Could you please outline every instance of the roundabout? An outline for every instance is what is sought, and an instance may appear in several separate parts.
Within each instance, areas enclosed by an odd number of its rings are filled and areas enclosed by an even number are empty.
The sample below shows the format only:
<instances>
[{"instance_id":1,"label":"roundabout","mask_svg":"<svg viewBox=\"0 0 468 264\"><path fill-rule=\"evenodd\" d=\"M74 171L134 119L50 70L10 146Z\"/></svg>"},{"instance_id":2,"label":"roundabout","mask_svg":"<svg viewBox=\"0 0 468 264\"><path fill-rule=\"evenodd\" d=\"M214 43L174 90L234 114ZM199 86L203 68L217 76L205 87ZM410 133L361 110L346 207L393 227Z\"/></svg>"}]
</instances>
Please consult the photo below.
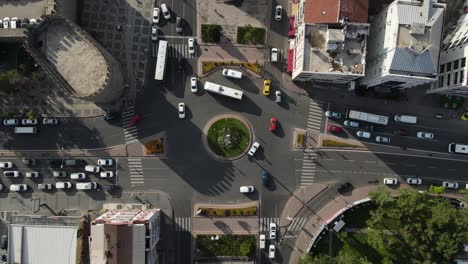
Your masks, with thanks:
<instances>
[{"instance_id":1,"label":"roundabout","mask_svg":"<svg viewBox=\"0 0 468 264\"><path fill-rule=\"evenodd\" d=\"M227 114L225 115L217 116L209 121L205 127L203 135L203 140L205 147L210 154L217 159L228 160L234 160L239 158L247 152L252 141L253 135L251 127L246 119L242 116L231 114Z\"/></svg>"}]
</instances>

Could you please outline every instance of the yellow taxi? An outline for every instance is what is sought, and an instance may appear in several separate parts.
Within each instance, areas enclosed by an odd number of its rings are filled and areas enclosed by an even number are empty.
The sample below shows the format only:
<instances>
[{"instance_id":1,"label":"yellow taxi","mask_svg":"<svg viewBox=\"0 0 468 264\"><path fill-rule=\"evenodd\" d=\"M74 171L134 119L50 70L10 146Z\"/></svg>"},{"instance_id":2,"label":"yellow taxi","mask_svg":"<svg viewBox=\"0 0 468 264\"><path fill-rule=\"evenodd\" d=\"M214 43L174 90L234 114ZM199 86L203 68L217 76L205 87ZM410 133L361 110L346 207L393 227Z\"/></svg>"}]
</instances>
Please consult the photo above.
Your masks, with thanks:
<instances>
[{"instance_id":1,"label":"yellow taxi","mask_svg":"<svg viewBox=\"0 0 468 264\"><path fill-rule=\"evenodd\" d=\"M264 82L263 95L268 96L270 93L270 87L271 81L269 80L264 80Z\"/></svg>"},{"instance_id":2,"label":"yellow taxi","mask_svg":"<svg viewBox=\"0 0 468 264\"><path fill-rule=\"evenodd\" d=\"M464 121L468 120L468 108L466 109L465 110L461 116L460 119Z\"/></svg>"}]
</instances>

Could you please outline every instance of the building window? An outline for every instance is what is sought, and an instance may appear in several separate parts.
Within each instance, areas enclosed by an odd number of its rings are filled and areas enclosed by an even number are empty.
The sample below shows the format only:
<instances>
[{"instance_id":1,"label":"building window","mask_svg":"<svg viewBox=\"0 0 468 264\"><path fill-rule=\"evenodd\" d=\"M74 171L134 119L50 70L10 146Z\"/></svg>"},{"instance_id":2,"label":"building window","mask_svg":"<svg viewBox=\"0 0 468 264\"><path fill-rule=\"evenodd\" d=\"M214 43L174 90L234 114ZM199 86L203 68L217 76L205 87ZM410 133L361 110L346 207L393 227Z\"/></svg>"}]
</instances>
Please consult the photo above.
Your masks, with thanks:
<instances>
[{"instance_id":1,"label":"building window","mask_svg":"<svg viewBox=\"0 0 468 264\"><path fill-rule=\"evenodd\" d=\"M459 83L463 84L464 82L464 72L462 71L460 71L460 76Z\"/></svg>"},{"instance_id":2,"label":"building window","mask_svg":"<svg viewBox=\"0 0 468 264\"><path fill-rule=\"evenodd\" d=\"M450 86L451 76L451 74L448 74L447 76L447 80L446 85L449 86Z\"/></svg>"},{"instance_id":3,"label":"building window","mask_svg":"<svg viewBox=\"0 0 468 264\"><path fill-rule=\"evenodd\" d=\"M450 72L452 68L452 62L450 62L446 64L447 70L447 72Z\"/></svg>"},{"instance_id":4,"label":"building window","mask_svg":"<svg viewBox=\"0 0 468 264\"><path fill-rule=\"evenodd\" d=\"M444 85L444 76L440 76L439 83L439 87L443 87Z\"/></svg>"},{"instance_id":5,"label":"building window","mask_svg":"<svg viewBox=\"0 0 468 264\"><path fill-rule=\"evenodd\" d=\"M441 64L440 67L440 73L444 73L445 71L445 64Z\"/></svg>"},{"instance_id":6,"label":"building window","mask_svg":"<svg viewBox=\"0 0 468 264\"><path fill-rule=\"evenodd\" d=\"M455 60L453 63L453 69L456 70L458 69L459 64L459 60Z\"/></svg>"},{"instance_id":7,"label":"building window","mask_svg":"<svg viewBox=\"0 0 468 264\"><path fill-rule=\"evenodd\" d=\"M466 62L466 58L465 57L461 59L461 66L462 68L465 67Z\"/></svg>"},{"instance_id":8,"label":"building window","mask_svg":"<svg viewBox=\"0 0 468 264\"><path fill-rule=\"evenodd\" d=\"M457 84L458 80L458 72L455 72L454 75L454 79L453 84Z\"/></svg>"}]
</instances>

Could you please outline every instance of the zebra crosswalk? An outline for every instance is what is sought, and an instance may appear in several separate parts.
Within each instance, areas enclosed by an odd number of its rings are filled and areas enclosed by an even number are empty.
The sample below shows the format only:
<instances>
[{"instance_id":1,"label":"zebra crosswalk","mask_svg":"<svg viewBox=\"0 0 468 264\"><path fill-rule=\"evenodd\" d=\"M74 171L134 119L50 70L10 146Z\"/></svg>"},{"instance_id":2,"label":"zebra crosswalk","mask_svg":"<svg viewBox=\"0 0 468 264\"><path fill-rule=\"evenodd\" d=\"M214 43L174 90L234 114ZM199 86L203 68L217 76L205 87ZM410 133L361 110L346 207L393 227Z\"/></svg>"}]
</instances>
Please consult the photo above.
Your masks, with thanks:
<instances>
[{"instance_id":1,"label":"zebra crosswalk","mask_svg":"<svg viewBox=\"0 0 468 264\"><path fill-rule=\"evenodd\" d=\"M307 130L309 130L313 132L321 132L321 127L323 115L323 110L322 112L323 107L323 103L314 101L315 100L310 100L309 106L309 110L307 124Z\"/></svg>"},{"instance_id":2,"label":"zebra crosswalk","mask_svg":"<svg viewBox=\"0 0 468 264\"><path fill-rule=\"evenodd\" d=\"M144 185L144 176L143 172L142 159L140 158L128 158L129 171L130 177L130 183L132 187L136 186L137 185Z\"/></svg>"},{"instance_id":3,"label":"zebra crosswalk","mask_svg":"<svg viewBox=\"0 0 468 264\"><path fill-rule=\"evenodd\" d=\"M314 183L314 179L316 166L316 158L317 154L314 151L314 149L305 149L304 152L302 162L301 174L300 181L300 187L303 188L313 184Z\"/></svg>"},{"instance_id":4,"label":"zebra crosswalk","mask_svg":"<svg viewBox=\"0 0 468 264\"><path fill-rule=\"evenodd\" d=\"M176 232L182 232L186 231L191 232L191 218L189 217L178 217L176 218L175 219L175 228Z\"/></svg>"},{"instance_id":5,"label":"zebra crosswalk","mask_svg":"<svg viewBox=\"0 0 468 264\"><path fill-rule=\"evenodd\" d=\"M307 222L308 218L306 217L297 217L296 219L295 217L289 225L287 229L289 232L300 231Z\"/></svg>"},{"instance_id":6,"label":"zebra crosswalk","mask_svg":"<svg viewBox=\"0 0 468 264\"><path fill-rule=\"evenodd\" d=\"M188 44L169 44L168 53L168 57L171 58L177 58L182 57L189 58L196 57L196 48L195 50L195 54L190 54L188 48Z\"/></svg>"},{"instance_id":7,"label":"zebra crosswalk","mask_svg":"<svg viewBox=\"0 0 468 264\"><path fill-rule=\"evenodd\" d=\"M133 106L129 106L126 110L122 112L122 124L124 131L124 137L126 144L132 143L138 141L137 137L138 135L137 127L135 125L131 125L130 122L135 115L135 111Z\"/></svg>"},{"instance_id":8,"label":"zebra crosswalk","mask_svg":"<svg viewBox=\"0 0 468 264\"><path fill-rule=\"evenodd\" d=\"M260 218L260 231L263 232L269 231L269 227L270 223L277 223L275 224L279 225L279 217L263 217L265 218Z\"/></svg>"}]
</instances>

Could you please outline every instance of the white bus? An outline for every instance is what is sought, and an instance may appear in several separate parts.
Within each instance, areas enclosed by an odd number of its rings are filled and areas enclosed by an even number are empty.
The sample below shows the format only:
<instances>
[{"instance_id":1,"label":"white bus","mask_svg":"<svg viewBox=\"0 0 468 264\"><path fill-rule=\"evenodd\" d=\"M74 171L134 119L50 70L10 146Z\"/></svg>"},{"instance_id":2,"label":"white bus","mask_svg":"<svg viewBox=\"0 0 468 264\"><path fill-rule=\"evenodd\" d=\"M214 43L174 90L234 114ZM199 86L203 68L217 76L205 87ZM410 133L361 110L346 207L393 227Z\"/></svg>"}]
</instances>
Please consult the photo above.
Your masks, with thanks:
<instances>
[{"instance_id":1,"label":"white bus","mask_svg":"<svg viewBox=\"0 0 468 264\"><path fill-rule=\"evenodd\" d=\"M243 93L242 91L224 86L206 81L204 85L204 89L207 91L216 93L222 95L226 96L240 100L242 99Z\"/></svg>"},{"instance_id":2,"label":"white bus","mask_svg":"<svg viewBox=\"0 0 468 264\"><path fill-rule=\"evenodd\" d=\"M347 118L364 121L366 122L378 124L383 125L388 125L389 118L387 116L379 115L352 110L348 110L346 114Z\"/></svg>"},{"instance_id":3,"label":"white bus","mask_svg":"<svg viewBox=\"0 0 468 264\"><path fill-rule=\"evenodd\" d=\"M164 79L166 67L167 49L167 41L163 40L160 40L159 42L157 58L155 72L155 80L163 81Z\"/></svg>"},{"instance_id":4,"label":"white bus","mask_svg":"<svg viewBox=\"0 0 468 264\"><path fill-rule=\"evenodd\" d=\"M15 133L18 134L33 134L37 133L37 128L35 127L15 127Z\"/></svg>"},{"instance_id":5,"label":"white bus","mask_svg":"<svg viewBox=\"0 0 468 264\"><path fill-rule=\"evenodd\" d=\"M454 143L450 143L448 147L448 152L451 153L468 154L468 145L458 144Z\"/></svg>"}]
</instances>

